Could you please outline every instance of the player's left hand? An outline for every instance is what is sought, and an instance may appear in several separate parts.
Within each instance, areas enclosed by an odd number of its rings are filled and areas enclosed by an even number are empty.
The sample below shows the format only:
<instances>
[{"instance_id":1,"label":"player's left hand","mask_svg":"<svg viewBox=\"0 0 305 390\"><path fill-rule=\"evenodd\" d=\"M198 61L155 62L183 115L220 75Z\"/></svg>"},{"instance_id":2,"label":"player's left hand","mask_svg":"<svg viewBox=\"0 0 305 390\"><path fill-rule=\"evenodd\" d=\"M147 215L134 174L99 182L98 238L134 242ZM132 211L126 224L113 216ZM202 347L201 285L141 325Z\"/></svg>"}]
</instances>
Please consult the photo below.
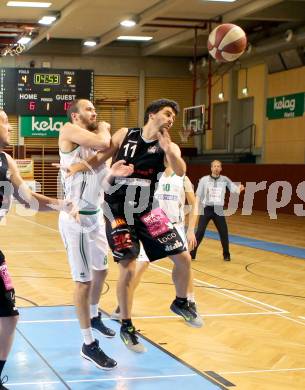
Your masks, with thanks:
<instances>
[{"instance_id":1,"label":"player's left hand","mask_svg":"<svg viewBox=\"0 0 305 390\"><path fill-rule=\"evenodd\" d=\"M160 147L162 148L165 153L166 153L170 150L172 142L171 143L171 139L168 130L164 128L162 131L158 131L157 135Z\"/></svg>"},{"instance_id":2,"label":"player's left hand","mask_svg":"<svg viewBox=\"0 0 305 390\"><path fill-rule=\"evenodd\" d=\"M124 160L119 160L113 164L110 170L112 176L125 176L123 177L130 176L134 171L134 165L132 164L126 165L126 161Z\"/></svg>"},{"instance_id":3,"label":"player's left hand","mask_svg":"<svg viewBox=\"0 0 305 390\"><path fill-rule=\"evenodd\" d=\"M188 250L191 251L197 246L197 242L196 237L193 231L188 231L187 234Z\"/></svg>"}]
</instances>

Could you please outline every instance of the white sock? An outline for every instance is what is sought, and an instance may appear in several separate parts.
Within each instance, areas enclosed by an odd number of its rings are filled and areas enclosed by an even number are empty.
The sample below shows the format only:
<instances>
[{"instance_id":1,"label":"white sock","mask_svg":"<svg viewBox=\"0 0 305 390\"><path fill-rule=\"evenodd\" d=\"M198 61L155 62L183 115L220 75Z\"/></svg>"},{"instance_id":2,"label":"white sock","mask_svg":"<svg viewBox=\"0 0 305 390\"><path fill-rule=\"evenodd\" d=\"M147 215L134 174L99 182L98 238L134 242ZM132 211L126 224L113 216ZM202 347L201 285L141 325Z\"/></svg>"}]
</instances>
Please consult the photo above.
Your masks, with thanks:
<instances>
[{"instance_id":1,"label":"white sock","mask_svg":"<svg viewBox=\"0 0 305 390\"><path fill-rule=\"evenodd\" d=\"M81 329L81 331L84 341L85 344L88 345L94 342L95 340L93 336L92 330L91 327L86 329Z\"/></svg>"},{"instance_id":2,"label":"white sock","mask_svg":"<svg viewBox=\"0 0 305 390\"><path fill-rule=\"evenodd\" d=\"M195 302L195 294L193 293L188 293L187 296L188 301L196 303Z\"/></svg>"},{"instance_id":3,"label":"white sock","mask_svg":"<svg viewBox=\"0 0 305 390\"><path fill-rule=\"evenodd\" d=\"M93 317L97 317L98 315L98 306L100 305L96 304L92 305L91 303L90 308L90 318L92 319Z\"/></svg>"}]
</instances>

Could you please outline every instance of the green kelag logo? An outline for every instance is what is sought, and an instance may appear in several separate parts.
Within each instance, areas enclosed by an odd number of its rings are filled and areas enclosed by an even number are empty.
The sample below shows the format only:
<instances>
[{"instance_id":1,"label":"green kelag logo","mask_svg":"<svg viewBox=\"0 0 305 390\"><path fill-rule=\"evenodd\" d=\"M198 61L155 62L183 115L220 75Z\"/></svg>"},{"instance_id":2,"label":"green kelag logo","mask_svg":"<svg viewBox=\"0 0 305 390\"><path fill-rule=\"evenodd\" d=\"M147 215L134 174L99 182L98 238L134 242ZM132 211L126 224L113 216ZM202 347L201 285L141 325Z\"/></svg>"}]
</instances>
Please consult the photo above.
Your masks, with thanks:
<instances>
[{"instance_id":1,"label":"green kelag logo","mask_svg":"<svg viewBox=\"0 0 305 390\"><path fill-rule=\"evenodd\" d=\"M60 128L68 121L67 117L63 116L59 117L35 116L30 117L26 116L20 116L20 128L22 137L58 137Z\"/></svg>"},{"instance_id":2,"label":"green kelag logo","mask_svg":"<svg viewBox=\"0 0 305 390\"><path fill-rule=\"evenodd\" d=\"M292 95L280 96L269 98L267 100L267 115L268 119L293 118L299 116L303 116L304 112L304 93L299 93Z\"/></svg>"},{"instance_id":3,"label":"green kelag logo","mask_svg":"<svg viewBox=\"0 0 305 390\"><path fill-rule=\"evenodd\" d=\"M295 110L296 103L296 99L295 98L289 99L285 99L285 97L281 97L281 98L277 100L276 96L274 99L274 110L286 110L291 111L291 112Z\"/></svg>"}]
</instances>

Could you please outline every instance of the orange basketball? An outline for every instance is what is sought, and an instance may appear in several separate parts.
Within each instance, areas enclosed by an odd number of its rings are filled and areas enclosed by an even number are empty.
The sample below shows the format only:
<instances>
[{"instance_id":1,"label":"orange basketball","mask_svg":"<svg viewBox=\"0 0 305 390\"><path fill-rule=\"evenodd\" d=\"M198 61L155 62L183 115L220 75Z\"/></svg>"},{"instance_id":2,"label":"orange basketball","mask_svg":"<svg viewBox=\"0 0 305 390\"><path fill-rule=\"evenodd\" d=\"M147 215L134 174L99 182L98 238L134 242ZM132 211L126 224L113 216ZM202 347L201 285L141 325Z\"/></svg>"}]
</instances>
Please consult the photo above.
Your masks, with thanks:
<instances>
[{"instance_id":1,"label":"orange basketball","mask_svg":"<svg viewBox=\"0 0 305 390\"><path fill-rule=\"evenodd\" d=\"M226 23L228 24L222 24L218 26L209 34L208 43L208 49L211 56L215 59L220 62L229 62L234 61L240 57L244 52L246 48L247 44L247 38L245 32L239 26L232 24Z\"/></svg>"}]
</instances>

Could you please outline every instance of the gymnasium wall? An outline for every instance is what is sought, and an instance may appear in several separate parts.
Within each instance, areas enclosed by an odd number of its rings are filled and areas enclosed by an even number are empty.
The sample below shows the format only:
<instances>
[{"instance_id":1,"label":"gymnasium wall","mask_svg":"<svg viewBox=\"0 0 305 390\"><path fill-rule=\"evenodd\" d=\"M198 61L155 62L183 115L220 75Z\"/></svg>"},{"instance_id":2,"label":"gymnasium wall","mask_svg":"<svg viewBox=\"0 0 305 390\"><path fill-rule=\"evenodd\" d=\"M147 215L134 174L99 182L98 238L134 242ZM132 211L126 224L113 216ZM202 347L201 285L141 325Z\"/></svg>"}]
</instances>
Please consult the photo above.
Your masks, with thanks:
<instances>
[{"instance_id":1,"label":"gymnasium wall","mask_svg":"<svg viewBox=\"0 0 305 390\"><path fill-rule=\"evenodd\" d=\"M267 74L267 68L265 63L238 70L237 87L237 98L241 100L250 97L254 97L254 106L253 121L256 127L255 147L257 154L261 154L260 162L267 164L301 164L305 162L305 116L286 119L267 120L266 115L266 103L268 97L272 97L293 94L301 92L305 92L305 67L298 68L272 74ZM223 102L230 102L234 79L232 75L233 70L224 74L223 78L218 75L214 76L212 80L212 104L216 104L220 102L218 95L221 90L225 93ZM205 137L206 150L211 150L212 146L213 130L208 130ZM232 107L228 104L228 112L229 126L233 126L230 120ZM246 85L248 88L248 95L244 96L241 91Z\"/></svg>"},{"instance_id":2,"label":"gymnasium wall","mask_svg":"<svg viewBox=\"0 0 305 390\"><path fill-rule=\"evenodd\" d=\"M291 164L287 165L281 164L261 164L257 165L249 164L224 164L222 174L227 176L234 182L241 182L244 186L248 182L260 183L266 180L266 189L259 191L254 195L253 210L267 211L267 197L269 188L272 184L276 189L276 182L283 181L288 182L287 186L291 185L292 191L291 199L287 205L277 210L277 213L283 213L294 214L294 204L304 204L304 211L305 209L305 184L302 193L303 201L297 196L296 191L298 184L305 180L304 173L304 166L300 164ZM194 185L196 190L200 177L210 174L210 165L204 164L199 165L193 164L189 164L187 168L187 174ZM239 201L239 209L243 208L244 195L242 194ZM282 195L282 189L279 187L278 195L275 199L280 202ZM271 196L271 189L268 195Z\"/></svg>"},{"instance_id":3,"label":"gymnasium wall","mask_svg":"<svg viewBox=\"0 0 305 390\"><path fill-rule=\"evenodd\" d=\"M293 164L305 162L305 116L286 119L266 120L265 156L264 163L282 163ZM272 97L277 96L293 94L301 92L305 92L305 67L285 71L268 75L268 97Z\"/></svg>"},{"instance_id":4,"label":"gymnasium wall","mask_svg":"<svg viewBox=\"0 0 305 390\"><path fill-rule=\"evenodd\" d=\"M262 64L247 68L247 70L243 69L239 70L238 75L238 99L242 99L250 97L254 97L254 104L253 121L256 125L255 148L262 148L264 141L264 133L266 110L265 108L266 104L266 81L267 73L266 65ZM248 91L247 97L242 94L242 89L247 85Z\"/></svg>"}]
</instances>

